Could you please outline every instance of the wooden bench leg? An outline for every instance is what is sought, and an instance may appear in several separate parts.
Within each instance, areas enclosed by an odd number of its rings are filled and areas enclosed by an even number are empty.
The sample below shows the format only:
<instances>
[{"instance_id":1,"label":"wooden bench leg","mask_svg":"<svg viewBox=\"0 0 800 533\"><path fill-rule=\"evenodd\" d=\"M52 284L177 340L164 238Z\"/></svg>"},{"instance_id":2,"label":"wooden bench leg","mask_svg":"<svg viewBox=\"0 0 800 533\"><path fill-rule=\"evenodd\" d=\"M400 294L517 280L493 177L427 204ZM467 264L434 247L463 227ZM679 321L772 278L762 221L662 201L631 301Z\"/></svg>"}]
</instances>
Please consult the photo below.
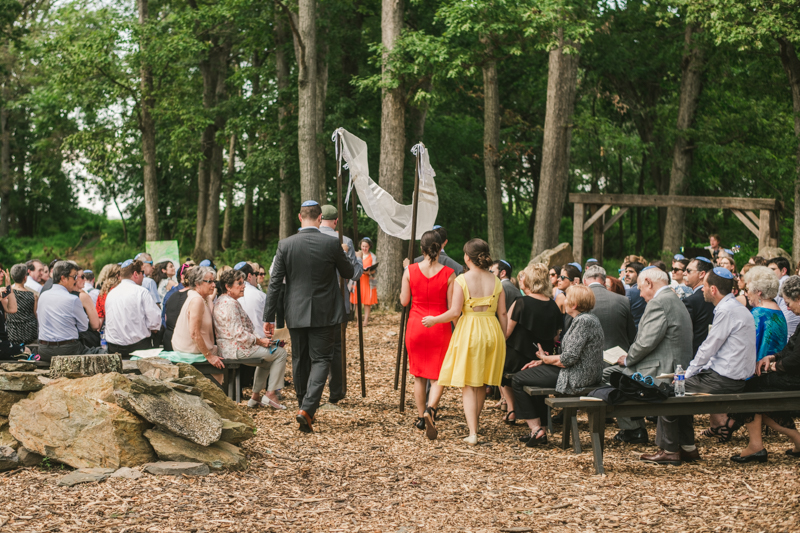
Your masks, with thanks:
<instances>
[{"instance_id":1,"label":"wooden bench leg","mask_svg":"<svg viewBox=\"0 0 800 533\"><path fill-rule=\"evenodd\" d=\"M241 402L241 379L240 366L235 371L235 386L236 402L237 404Z\"/></svg>"},{"instance_id":2,"label":"wooden bench leg","mask_svg":"<svg viewBox=\"0 0 800 533\"><path fill-rule=\"evenodd\" d=\"M546 406L547 410L547 430L550 435L552 435L553 431L552 413L552 409L550 406Z\"/></svg>"},{"instance_id":3,"label":"wooden bench leg","mask_svg":"<svg viewBox=\"0 0 800 533\"><path fill-rule=\"evenodd\" d=\"M235 396L234 385L235 387L234 381L232 378L231 371L230 369L226 369L223 374L225 383L227 384L227 394L230 399L234 400Z\"/></svg>"},{"instance_id":4,"label":"wooden bench leg","mask_svg":"<svg viewBox=\"0 0 800 533\"><path fill-rule=\"evenodd\" d=\"M605 428L605 420L606 412L605 408L595 409L589 411L589 422L591 430L592 444L594 463L596 474L604 474L603 455Z\"/></svg>"},{"instance_id":5,"label":"wooden bench leg","mask_svg":"<svg viewBox=\"0 0 800 533\"><path fill-rule=\"evenodd\" d=\"M572 432L573 450L576 455L582 453L582 450L580 442L580 436L578 427L577 416L576 411L571 417L570 421L571 421Z\"/></svg>"},{"instance_id":6,"label":"wooden bench leg","mask_svg":"<svg viewBox=\"0 0 800 533\"><path fill-rule=\"evenodd\" d=\"M576 412L576 409L570 409L566 408L562 410L562 414L564 422L562 425L562 439L561 448L564 450L568 449L570 440L570 436L572 428L571 424L569 422Z\"/></svg>"}]
</instances>

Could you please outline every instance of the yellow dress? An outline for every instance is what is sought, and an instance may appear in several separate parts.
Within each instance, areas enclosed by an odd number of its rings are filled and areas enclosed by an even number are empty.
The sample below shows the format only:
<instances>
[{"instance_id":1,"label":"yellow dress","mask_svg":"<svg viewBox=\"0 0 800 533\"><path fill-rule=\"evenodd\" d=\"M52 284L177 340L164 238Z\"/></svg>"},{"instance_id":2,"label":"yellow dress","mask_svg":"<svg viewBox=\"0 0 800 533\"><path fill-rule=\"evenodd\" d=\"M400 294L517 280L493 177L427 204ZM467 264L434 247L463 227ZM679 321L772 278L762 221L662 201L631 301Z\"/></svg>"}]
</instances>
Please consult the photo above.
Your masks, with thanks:
<instances>
[{"instance_id":1,"label":"yellow dress","mask_svg":"<svg viewBox=\"0 0 800 533\"><path fill-rule=\"evenodd\" d=\"M499 295L503 290L500 279L496 279L493 295L479 298L471 298L463 273L454 280L461 286L464 293L464 302L461 316L454 331L440 371L439 384L444 386L459 387L469 386L476 387L487 385L500 386L506 354L505 338L496 315ZM473 307L489 306L487 310L475 313Z\"/></svg>"}]
</instances>

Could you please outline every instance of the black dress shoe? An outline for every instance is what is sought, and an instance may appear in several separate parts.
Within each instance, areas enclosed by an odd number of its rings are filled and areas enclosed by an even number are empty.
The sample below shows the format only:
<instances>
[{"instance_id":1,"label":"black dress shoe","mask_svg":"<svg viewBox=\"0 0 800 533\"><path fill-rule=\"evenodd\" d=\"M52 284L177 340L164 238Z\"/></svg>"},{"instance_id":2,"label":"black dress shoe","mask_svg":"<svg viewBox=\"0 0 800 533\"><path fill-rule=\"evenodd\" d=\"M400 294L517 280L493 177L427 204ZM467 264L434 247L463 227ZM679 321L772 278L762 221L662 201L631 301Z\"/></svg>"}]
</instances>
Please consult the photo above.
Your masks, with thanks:
<instances>
[{"instance_id":1,"label":"black dress shoe","mask_svg":"<svg viewBox=\"0 0 800 533\"><path fill-rule=\"evenodd\" d=\"M551 420L553 424L563 424L563 418L564 420L563 412L553 416L552 415Z\"/></svg>"},{"instance_id":2,"label":"black dress shoe","mask_svg":"<svg viewBox=\"0 0 800 533\"><path fill-rule=\"evenodd\" d=\"M785 451L785 454L788 456L799 458L800 458L800 452L796 452L792 449L790 449Z\"/></svg>"},{"instance_id":3,"label":"black dress shoe","mask_svg":"<svg viewBox=\"0 0 800 533\"><path fill-rule=\"evenodd\" d=\"M614 439L615 441L629 444L647 444L649 440L647 430L640 428L635 430L621 430L615 435Z\"/></svg>"},{"instance_id":4,"label":"black dress shoe","mask_svg":"<svg viewBox=\"0 0 800 533\"><path fill-rule=\"evenodd\" d=\"M747 463L755 462L764 463L768 462L768 453L764 448L760 451L746 456L737 455L730 457L731 461L742 464Z\"/></svg>"}]
</instances>

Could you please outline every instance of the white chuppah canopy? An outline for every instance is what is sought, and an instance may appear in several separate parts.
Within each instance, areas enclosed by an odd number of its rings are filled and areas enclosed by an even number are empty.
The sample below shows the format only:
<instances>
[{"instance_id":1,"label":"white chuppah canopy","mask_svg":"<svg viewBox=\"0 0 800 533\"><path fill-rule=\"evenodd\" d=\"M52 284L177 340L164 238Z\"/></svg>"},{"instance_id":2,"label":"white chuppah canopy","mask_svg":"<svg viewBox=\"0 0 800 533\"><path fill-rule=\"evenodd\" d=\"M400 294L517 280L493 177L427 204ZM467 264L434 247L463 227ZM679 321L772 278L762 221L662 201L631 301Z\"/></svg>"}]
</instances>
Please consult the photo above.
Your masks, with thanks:
<instances>
[{"instance_id":1,"label":"white chuppah canopy","mask_svg":"<svg viewBox=\"0 0 800 533\"><path fill-rule=\"evenodd\" d=\"M412 212L414 206L401 204L396 201L369 176L367 146L365 142L341 127L334 132L332 139L335 143L337 135L341 138L341 153L337 153L337 162L343 158L350 173L350 179L347 191L347 199L349 203L350 191L355 187L362 206L368 216L377 222L381 229L387 234L403 240L411 240ZM418 207L416 231L416 239L420 239L424 232L432 229L437 217L439 204L434 178L436 174L430 164L428 150L420 143L411 148L412 153L420 156L420 173Z\"/></svg>"}]
</instances>

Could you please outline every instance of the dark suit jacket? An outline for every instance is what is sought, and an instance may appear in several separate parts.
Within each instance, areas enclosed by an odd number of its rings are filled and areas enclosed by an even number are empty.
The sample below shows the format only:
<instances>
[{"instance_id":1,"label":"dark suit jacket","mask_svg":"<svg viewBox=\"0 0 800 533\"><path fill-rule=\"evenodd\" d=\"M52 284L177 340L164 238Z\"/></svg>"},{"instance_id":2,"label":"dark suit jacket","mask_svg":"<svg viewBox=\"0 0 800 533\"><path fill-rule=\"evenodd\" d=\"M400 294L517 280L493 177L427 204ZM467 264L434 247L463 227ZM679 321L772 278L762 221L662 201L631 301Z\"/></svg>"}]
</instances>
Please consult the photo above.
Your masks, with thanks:
<instances>
[{"instance_id":1,"label":"dark suit jacket","mask_svg":"<svg viewBox=\"0 0 800 533\"><path fill-rule=\"evenodd\" d=\"M633 316L634 325L638 328L639 322L644 312L646 306L646 302L640 294L639 287L635 285L626 290L626 295L630 302L631 311Z\"/></svg>"},{"instance_id":2,"label":"dark suit jacket","mask_svg":"<svg viewBox=\"0 0 800 533\"><path fill-rule=\"evenodd\" d=\"M350 279L354 276L354 268L336 239L323 234L317 228L301 229L301 231L279 242L269 286L264 316L268 322L273 322L276 313L278 298L278 286L285 276L285 318L288 328L324 327L340 324L344 319L344 304L336 275L337 271L343 278Z\"/></svg>"},{"instance_id":3,"label":"dark suit jacket","mask_svg":"<svg viewBox=\"0 0 800 533\"><path fill-rule=\"evenodd\" d=\"M463 273L464 267L460 264L451 258L442 250L439 255L438 262L453 269L456 275L457 276ZM414 263L419 263L423 260L424 256L419 256L414 259Z\"/></svg>"},{"instance_id":4,"label":"dark suit jacket","mask_svg":"<svg viewBox=\"0 0 800 533\"><path fill-rule=\"evenodd\" d=\"M706 340L709 330L709 325L712 323L714 315L714 305L704 300L702 288L684 299L683 302L691 318L693 330L693 338L692 343L693 355L695 355L702 343Z\"/></svg>"},{"instance_id":5,"label":"dark suit jacket","mask_svg":"<svg viewBox=\"0 0 800 533\"><path fill-rule=\"evenodd\" d=\"M604 332L604 350L618 346L627 352L636 337L636 329L634 325L629 298L607 290L603 285L593 285L590 287L595 297L595 305L591 313L598 317Z\"/></svg>"}]
</instances>

